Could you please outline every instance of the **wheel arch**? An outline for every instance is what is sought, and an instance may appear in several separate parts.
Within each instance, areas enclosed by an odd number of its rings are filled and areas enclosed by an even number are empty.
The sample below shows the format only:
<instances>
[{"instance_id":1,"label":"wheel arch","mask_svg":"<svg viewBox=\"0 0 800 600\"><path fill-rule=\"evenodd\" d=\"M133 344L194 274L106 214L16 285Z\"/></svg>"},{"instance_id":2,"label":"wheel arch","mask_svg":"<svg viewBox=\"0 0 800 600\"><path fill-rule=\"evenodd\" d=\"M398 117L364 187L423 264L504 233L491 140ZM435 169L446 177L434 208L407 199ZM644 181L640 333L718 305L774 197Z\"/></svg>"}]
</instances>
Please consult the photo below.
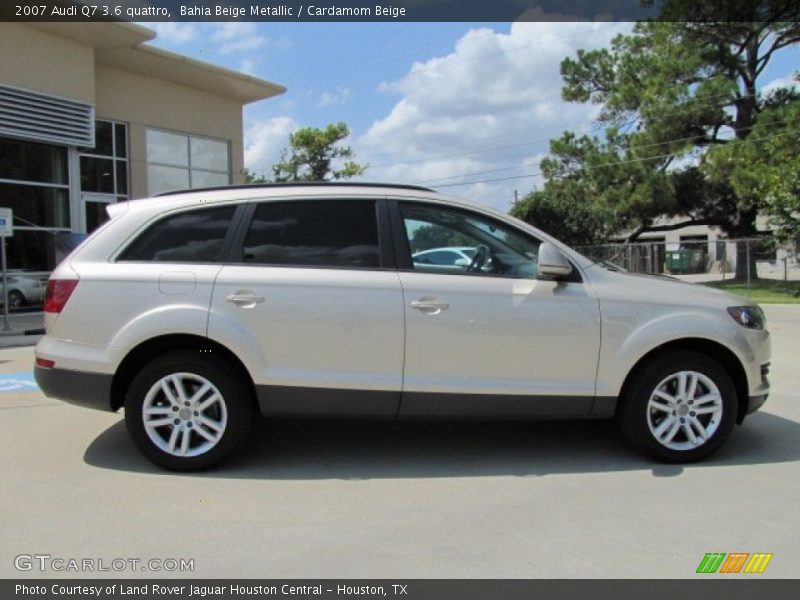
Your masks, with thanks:
<instances>
[{"instance_id":1,"label":"wheel arch","mask_svg":"<svg viewBox=\"0 0 800 600\"><path fill-rule=\"evenodd\" d=\"M242 375L253 391L253 401L255 401L255 388L251 375L240 359L229 348L209 338L191 334L167 334L149 339L140 343L128 352L121 362L112 379L111 392L111 410L116 411L124 405L126 390L138 370L155 357L175 350L196 350L202 353L210 353L221 357Z\"/></svg>"},{"instance_id":2,"label":"wheel arch","mask_svg":"<svg viewBox=\"0 0 800 600\"><path fill-rule=\"evenodd\" d=\"M617 406L617 413L625 400L627 393L638 371L646 364L656 358L659 354L679 350L692 350L706 355L720 363L730 375L737 393L737 412L736 423L741 424L747 411L749 395L749 390L746 372L744 367L736 354L719 342L703 338L683 338L668 342L654 348L641 357L628 372L621 389Z\"/></svg>"},{"instance_id":3,"label":"wheel arch","mask_svg":"<svg viewBox=\"0 0 800 600\"><path fill-rule=\"evenodd\" d=\"M27 303L28 299L26 295L21 290L17 288L9 287L7 292L9 296L15 293L19 295L22 299L23 303Z\"/></svg>"}]
</instances>

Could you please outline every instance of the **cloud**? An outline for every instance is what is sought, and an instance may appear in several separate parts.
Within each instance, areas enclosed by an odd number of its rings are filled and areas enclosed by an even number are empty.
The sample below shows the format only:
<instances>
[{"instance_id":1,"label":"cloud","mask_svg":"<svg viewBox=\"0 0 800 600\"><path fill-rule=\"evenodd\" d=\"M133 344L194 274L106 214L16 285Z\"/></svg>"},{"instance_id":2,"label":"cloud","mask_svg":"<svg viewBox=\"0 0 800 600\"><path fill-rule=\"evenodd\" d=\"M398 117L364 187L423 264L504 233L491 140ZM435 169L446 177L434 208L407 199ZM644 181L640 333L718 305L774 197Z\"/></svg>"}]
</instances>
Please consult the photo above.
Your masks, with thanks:
<instances>
[{"instance_id":1,"label":"cloud","mask_svg":"<svg viewBox=\"0 0 800 600\"><path fill-rule=\"evenodd\" d=\"M175 46L185 44L195 39L197 32L197 28L193 23L184 24L173 22L149 22L140 24L143 26L154 31L157 35L155 42L162 44Z\"/></svg>"},{"instance_id":2,"label":"cloud","mask_svg":"<svg viewBox=\"0 0 800 600\"><path fill-rule=\"evenodd\" d=\"M321 94L315 106L320 108L337 105L341 105L345 104L351 100L353 96L352 90L346 87L338 86L334 91L326 91Z\"/></svg>"},{"instance_id":3,"label":"cloud","mask_svg":"<svg viewBox=\"0 0 800 600\"><path fill-rule=\"evenodd\" d=\"M256 120L246 123L244 145L244 163L246 168L255 173L271 175L272 166L280 160L281 153L289 144L289 135L301 126L294 119L284 116L280 116L261 120Z\"/></svg>"},{"instance_id":4,"label":"cloud","mask_svg":"<svg viewBox=\"0 0 800 600\"><path fill-rule=\"evenodd\" d=\"M255 75L256 67L258 61L252 58L244 58L241 62L238 70L244 73L251 75Z\"/></svg>"},{"instance_id":5,"label":"cloud","mask_svg":"<svg viewBox=\"0 0 800 600\"><path fill-rule=\"evenodd\" d=\"M764 85L759 91L765 96L766 96L780 89L791 89L800 92L800 81L797 74L791 74L771 81Z\"/></svg>"},{"instance_id":6,"label":"cloud","mask_svg":"<svg viewBox=\"0 0 800 600\"><path fill-rule=\"evenodd\" d=\"M268 38L258 33L258 28L256 23L248 22L226 22L218 25L216 30L211 36L212 41L220 44L217 50L220 54L228 54L242 52L247 52L257 50L265 46L268 42Z\"/></svg>"},{"instance_id":7,"label":"cloud","mask_svg":"<svg viewBox=\"0 0 800 600\"><path fill-rule=\"evenodd\" d=\"M218 50L220 54L227 54L253 51L262 48L266 43L266 38L255 36L235 41L223 43Z\"/></svg>"},{"instance_id":8,"label":"cloud","mask_svg":"<svg viewBox=\"0 0 800 600\"><path fill-rule=\"evenodd\" d=\"M279 38L270 39L270 45L276 48L282 50L286 50L291 49L296 45L290 38L286 37L281 37Z\"/></svg>"},{"instance_id":9,"label":"cloud","mask_svg":"<svg viewBox=\"0 0 800 600\"><path fill-rule=\"evenodd\" d=\"M422 183L504 209L508 207L516 189L525 194L542 181L538 178L511 179L538 171L538 162L547 152L549 139L560 136L564 130L586 131L595 127L596 106L563 102L561 95L560 63L566 56L574 56L577 49L605 46L614 35L630 28L629 24L580 22L574 23L513 23L507 34L484 28L471 30L459 39L451 53L413 64L406 75L397 80L381 83L379 91L398 95L399 99L387 115L373 123L353 145L359 161L371 163L366 178L411 183ZM462 187L444 187L453 182L506 179L502 181L485 181Z\"/></svg>"}]
</instances>

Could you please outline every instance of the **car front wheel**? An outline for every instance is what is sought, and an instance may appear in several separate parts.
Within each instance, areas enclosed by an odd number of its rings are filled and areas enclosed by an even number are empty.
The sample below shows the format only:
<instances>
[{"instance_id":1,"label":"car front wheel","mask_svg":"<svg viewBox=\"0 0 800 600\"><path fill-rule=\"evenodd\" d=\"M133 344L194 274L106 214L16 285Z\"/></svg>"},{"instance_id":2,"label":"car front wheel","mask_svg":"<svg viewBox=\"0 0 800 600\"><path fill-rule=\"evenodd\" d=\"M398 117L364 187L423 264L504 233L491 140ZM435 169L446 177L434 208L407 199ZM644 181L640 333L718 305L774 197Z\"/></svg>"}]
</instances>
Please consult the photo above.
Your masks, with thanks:
<instances>
[{"instance_id":1,"label":"car front wheel","mask_svg":"<svg viewBox=\"0 0 800 600\"><path fill-rule=\"evenodd\" d=\"M722 445L730 434L736 419L737 399L736 389L726 369L716 361L701 353L686 351L661 354L640 369L622 402L618 418L623 434L637 447L660 459L671 462L693 462L708 456Z\"/></svg>"},{"instance_id":2,"label":"car front wheel","mask_svg":"<svg viewBox=\"0 0 800 600\"><path fill-rule=\"evenodd\" d=\"M250 428L254 410L250 392L237 372L226 362L212 359L213 354L207 356L183 351L170 353L156 359L144 367L134 378L129 387L125 403L125 417L127 429L140 451L156 465L172 470L187 471L207 468L221 461L237 449L246 438Z\"/></svg>"}]
</instances>

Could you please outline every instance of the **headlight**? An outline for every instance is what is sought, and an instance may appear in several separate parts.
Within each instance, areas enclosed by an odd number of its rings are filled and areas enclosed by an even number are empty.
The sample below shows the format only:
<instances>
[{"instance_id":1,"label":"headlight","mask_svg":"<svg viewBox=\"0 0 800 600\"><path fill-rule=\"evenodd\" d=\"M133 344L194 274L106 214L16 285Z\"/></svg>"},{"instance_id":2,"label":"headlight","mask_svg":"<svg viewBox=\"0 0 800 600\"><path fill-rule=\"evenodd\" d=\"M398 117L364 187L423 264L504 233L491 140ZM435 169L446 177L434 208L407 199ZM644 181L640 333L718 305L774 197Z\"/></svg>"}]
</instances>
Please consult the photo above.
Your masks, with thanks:
<instances>
[{"instance_id":1,"label":"headlight","mask_svg":"<svg viewBox=\"0 0 800 600\"><path fill-rule=\"evenodd\" d=\"M726 310L736 322L742 326L750 329L763 330L766 328L766 320L762 309L757 306L739 306L737 307L730 307Z\"/></svg>"}]
</instances>

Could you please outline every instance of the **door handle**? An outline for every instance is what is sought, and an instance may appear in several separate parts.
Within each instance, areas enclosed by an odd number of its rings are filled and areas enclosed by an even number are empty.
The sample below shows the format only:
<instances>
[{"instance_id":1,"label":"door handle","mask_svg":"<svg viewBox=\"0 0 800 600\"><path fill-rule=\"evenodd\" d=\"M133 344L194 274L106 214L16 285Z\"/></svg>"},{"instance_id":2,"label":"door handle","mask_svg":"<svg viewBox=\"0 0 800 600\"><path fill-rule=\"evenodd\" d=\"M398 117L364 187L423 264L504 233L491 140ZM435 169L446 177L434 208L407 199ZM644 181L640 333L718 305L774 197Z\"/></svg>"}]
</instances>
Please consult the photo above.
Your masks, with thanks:
<instances>
[{"instance_id":1,"label":"door handle","mask_svg":"<svg viewBox=\"0 0 800 600\"><path fill-rule=\"evenodd\" d=\"M424 313L434 315L438 314L442 311L450 308L448 303L441 302L435 299L428 299L424 298L419 300L413 301L410 304L411 307Z\"/></svg>"},{"instance_id":2,"label":"door handle","mask_svg":"<svg viewBox=\"0 0 800 600\"><path fill-rule=\"evenodd\" d=\"M239 291L226 297L226 300L242 308L251 308L258 304L265 302L265 297L256 296L253 292Z\"/></svg>"}]
</instances>

